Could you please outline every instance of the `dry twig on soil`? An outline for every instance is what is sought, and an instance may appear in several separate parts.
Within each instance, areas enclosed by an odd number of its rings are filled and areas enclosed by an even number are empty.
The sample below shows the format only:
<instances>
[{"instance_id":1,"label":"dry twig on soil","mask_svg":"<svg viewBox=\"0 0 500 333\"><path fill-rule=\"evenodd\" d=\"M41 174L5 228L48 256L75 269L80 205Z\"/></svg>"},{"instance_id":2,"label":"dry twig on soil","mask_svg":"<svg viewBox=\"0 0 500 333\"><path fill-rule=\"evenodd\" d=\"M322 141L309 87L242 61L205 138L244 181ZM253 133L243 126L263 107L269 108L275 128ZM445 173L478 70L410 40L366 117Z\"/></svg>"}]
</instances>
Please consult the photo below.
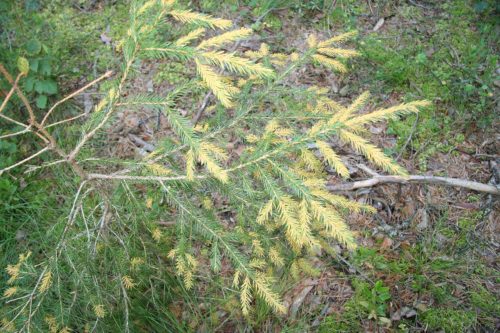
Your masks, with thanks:
<instances>
[{"instance_id":1,"label":"dry twig on soil","mask_svg":"<svg viewBox=\"0 0 500 333\"><path fill-rule=\"evenodd\" d=\"M414 183L423 184L432 184L457 187L466 188L475 191L499 195L500 191L497 186L485 184L477 182L454 178L431 176L410 175L408 176L388 176L376 175L369 179L346 183L327 186L328 190L335 192L342 191L350 191L362 188L372 187L378 185L395 183L398 184L410 184Z\"/></svg>"}]
</instances>

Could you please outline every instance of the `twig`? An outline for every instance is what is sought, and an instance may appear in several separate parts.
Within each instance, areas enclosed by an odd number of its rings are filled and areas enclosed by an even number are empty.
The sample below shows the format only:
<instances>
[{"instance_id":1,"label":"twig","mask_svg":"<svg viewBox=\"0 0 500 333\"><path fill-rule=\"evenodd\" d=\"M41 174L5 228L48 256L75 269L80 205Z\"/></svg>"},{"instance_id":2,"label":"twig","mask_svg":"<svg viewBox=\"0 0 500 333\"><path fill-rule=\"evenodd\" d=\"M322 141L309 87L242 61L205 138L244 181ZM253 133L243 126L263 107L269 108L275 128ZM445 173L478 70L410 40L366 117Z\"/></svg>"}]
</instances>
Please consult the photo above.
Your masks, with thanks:
<instances>
[{"instance_id":1,"label":"twig","mask_svg":"<svg viewBox=\"0 0 500 333\"><path fill-rule=\"evenodd\" d=\"M9 73L1 63L0 66L0 71L11 85L15 88L16 92L28 111L30 116L30 120L31 124L37 123L36 122L36 118L32 108L29 102L22 92L19 88L19 87L14 84L15 81Z\"/></svg>"},{"instance_id":2,"label":"twig","mask_svg":"<svg viewBox=\"0 0 500 333\"><path fill-rule=\"evenodd\" d=\"M2 118L6 120L16 124L16 125L21 126L25 128L27 128L30 126L23 123L17 121L5 115L0 113L0 118Z\"/></svg>"},{"instance_id":3,"label":"twig","mask_svg":"<svg viewBox=\"0 0 500 333\"><path fill-rule=\"evenodd\" d=\"M365 165L363 164L359 164L356 166L371 176L380 176L377 172L371 169Z\"/></svg>"},{"instance_id":4,"label":"twig","mask_svg":"<svg viewBox=\"0 0 500 333\"><path fill-rule=\"evenodd\" d=\"M87 179L91 180L92 179L99 179L118 180L141 181L150 181L154 182L163 181L173 181L186 180L187 176L183 175L175 176L143 176L125 175L103 174L91 173L87 175ZM203 179L208 177L203 175L199 175L194 177L196 179Z\"/></svg>"},{"instance_id":5,"label":"twig","mask_svg":"<svg viewBox=\"0 0 500 333\"><path fill-rule=\"evenodd\" d=\"M62 99L56 102L49 110L44 117L40 125L43 127L48 118L55 108L66 101L79 94L93 85L102 80L111 76L113 72L111 71L107 71L106 73L79 89L73 92Z\"/></svg>"},{"instance_id":6,"label":"twig","mask_svg":"<svg viewBox=\"0 0 500 333\"><path fill-rule=\"evenodd\" d=\"M23 164L34 158L39 155L50 149L48 146L46 147L45 147L39 151L23 160L20 161L10 166L0 170L0 176L6 171L7 171Z\"/></svg>"},{"instance_id":7,"label":"twig","mask_svg":"<svg viewBox=\"0 0 500 333\"><path fill-rule=\"evenodd\" d=\"M23 75L21 72L16 78L14 83L10 90L6 96L0 107L0 113L2 112L5 107L12 96L14 92L17 88L19 80Z\"/></svg>"},{"instance_id":8,"label":"twig","mask_svg":"<svg viewBox=\"0 0 500 333\"><path fill-rule=\"evenodd\" d=\"M78 119L87 115L86 113L83 113L76 116L63 120L47 125L45 128L49 128L58 125L68 122Z\"/></svg>"},{"instance_id":9,"label":"twig","mask_svg":"<svg viewBox=\"0 0 500 333\"><path fill-rule=\"evenodd\" d=\"M54 138L36 121L36 117L34 112L28 100L23 93L19 87L14 84L15 81L9 73L1 63L0 66L0 73L6 78L8 82L12 84L15 89L18 96L21 100L25 106L29 114L29 124L36 127L40 133L36 131L30 130L34 133L39 137L46 143L51 143L52 147L57 153L63 157L61 154L65 156L63 152L59 149ZM30 126L14 121L12 118L12 121L26 128ZM0 114L3 118L4 115Z\"/></svg>"},{"instance_id":10,"label":"twig","mask_svg":"<svg viewBox=\"0 0 500 333\"><path fill-rule=\"evenodd\" d=\"M414 183L427 184L433 184L466 188L475 191L488 193L496 195L500 195L500 190L497 186L485 184L477 182L454 178L430 176L411 175L407 176L375 176L369 179L336 185L328 185L327 189L331 191L350 191L362 188L372 187L377 185L394 183L399 184L410 184Z\"/></svg>"},{"instance_id":11,"label":"twig","mask_svg":"<svg viewBox=\"0 0 500 333\"><path fill-rule=\"evenodd\" d=\"M177 223L174 221L161 221L157 222L157 223L162 226L169 227L174 225Z\"/></svg>"},{"instance_id":12,"label":"twig","mask_svg":"<svg viewBox=\"0 0 500 333\"><path fill-rule=\"evenodd\" d=\"M87 142L89 140L105 125L114 112L114 108L118 102L116 99L110 106L107 112L101 121L92 130L88 132L82 137L80 141L73 149L69 154L67 158L70 163L74 161L76 157ZM124 83L127 78L136 55L137 50L136 50L126 64L124 71L121 78L118 87L117 92L118 100L123 88Z\"/></svg>"},{"instance_id":13,"label":"twig","mask_svg":"<svg viewBox=\"0 0 500 333\"><path fill-rule=\"evenodd\" d=\"M477 153L472 155L473 157L481 159L496 159L500 158L500 155L492 154L485 154Z\"/></svg>"},{"instance_id":14,"label":"twig","mask_svg":"<svg viewBox=\"0 0 500 333\"><path fill-rule=\"evenodd\" d=\"M26 128L22 130L17 132L4 135L0 136L0 139L4 139L9 137L13 137L18 135L22 135L22 134L30 132L29 127Z\"/></svg>"},{"instance_id":15,"label":"twig","mask_svg":"<svg viewBox=\"0 0 500 333\"><path fill-rule=\"evenodd\" d=\"M120 275L120 286L122 290L123 294L123 299L125 307L125 332L128 333L129 331L129 313L128 304L129 300L128 295L124 286L123 283L122 277Z\"/></svg>"},{"instance_id":16,"label":"twig","mask_svg":"<svg viewBox=\"0 0 500 333\"><path fill-rule=\"evenodd\" d=\"M34 171L39 169L48 167L59 164L67 162L66 159L62 159L47 163L37 166L30 166L25 172L25 174L28 174L34 172Z\"/></svg>"},{"instance_id":17,"label":"twig","mask_svg":"<svg viewBox=\"0 0 500 333\"><path fill-rule=\"evenodd\" d=\"M44 126L37 121L34 111L24 93L15 85L12 77L2 64L0 64L0 71L4 76L15 88L17 94L25 106L28 111L29 115L29 126L23 124L24 127L28 128L33 125L38 131L30 130L38 136L47 144L47 148L53 150L61 157L67 160L74 170L81 178L85 178L86 174L82 168L78 164L74 159L70 159L68 155L58 146L57 142L54 137L50 134ZM63 101L75 95L76 92L69 95ZM52 111L54 107L61 103L59 100L51 109ZM82 90L80 88L77 92ZM0 114L1 117L5 115ZM44 117L44 122L46 119Z\"/></svg>"},{"instance_id":18,"label":"twig","mask_svg":"<svg viewBox=\"0 0 500 333\"><path fill-rule=\"evenodd\" d=\"M411 141L416 129L419 118L419 114L417 112L416 117L416 118L412 126L412 128L410 134L407 139L405 143L401 148L399 153L397 157L396 156L396 161L398 161L402 155L404 151L410 142Z\"/></svg>"},{"instance_id":19,"label":"twig","mask_svg":"<svg viewBox=\"0 0 500 333\"><path fill-rule=\"evenodd\" d=\"M210 92L206 94L197 113L193 119L192 122L194 127L195 126L196 126L204 111L205 110L212 95L212 94L211 90Z\"/></svg>"},{"instance_id":20,"label":"twig","mask_svg":"<svg viewBox=\"0 0 500 333\"><path fill-rule=\"evenodd\" d=\"M430 8L424 5L420 4L413 0L408 0L408 2L418 7L420 7L426 9L430 9Z\"/></svg>"}]
</instances>

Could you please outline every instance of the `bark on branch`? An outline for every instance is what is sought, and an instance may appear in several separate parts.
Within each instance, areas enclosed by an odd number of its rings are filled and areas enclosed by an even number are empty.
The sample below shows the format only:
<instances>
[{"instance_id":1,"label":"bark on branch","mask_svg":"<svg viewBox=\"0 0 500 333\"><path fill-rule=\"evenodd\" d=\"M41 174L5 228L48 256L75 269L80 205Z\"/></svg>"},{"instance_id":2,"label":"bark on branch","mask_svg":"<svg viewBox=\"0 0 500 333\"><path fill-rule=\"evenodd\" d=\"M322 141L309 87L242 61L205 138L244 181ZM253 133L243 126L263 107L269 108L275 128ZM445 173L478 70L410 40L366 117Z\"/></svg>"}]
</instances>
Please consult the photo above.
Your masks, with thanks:
<instances>
[{"instance_id":1,"label":"bark on branch","mask_svg":"<svg viewBox=\"0 0 500 333\"><path fill-rule=\"evenodd\" d=\"M394 184L392 183L401 184L432 184L457 187L466 188L475 191L488 193L496 195L500 195L500 190L498 186L490 185L477 182L454 178L430 176L411 175L409 176L388 176L376 175L369 179L348 183L332 185L327 186L328 190L333 191L350 191L362 188L366 188L384 184Z\"/></svg>"}]
</instances>

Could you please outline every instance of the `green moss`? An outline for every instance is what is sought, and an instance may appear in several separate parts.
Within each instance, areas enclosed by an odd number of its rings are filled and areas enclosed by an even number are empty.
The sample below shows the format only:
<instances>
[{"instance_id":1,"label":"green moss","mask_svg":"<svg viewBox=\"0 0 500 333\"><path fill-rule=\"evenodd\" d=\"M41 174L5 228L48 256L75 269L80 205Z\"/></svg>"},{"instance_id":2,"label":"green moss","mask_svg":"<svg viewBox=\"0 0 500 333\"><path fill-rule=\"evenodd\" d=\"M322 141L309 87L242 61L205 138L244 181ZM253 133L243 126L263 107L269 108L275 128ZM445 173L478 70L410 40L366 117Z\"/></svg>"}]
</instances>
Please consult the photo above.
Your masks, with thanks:
<instances>
[{"instance_id":1,"label":"green moss","mask_svg":"<svg viewBox=\"0 0 500 333\"><path fill-rule=\"evenodd\" d=\"M478 290L471 292L471 303L485 313L494 317L500 317L500 304L498 301L497 297L481 286L479 286Z\"/></svg>"},{"instance_id":2,"label":"green moss","mask_svg":"<svg viewBox=\"0 0 500 333\"><path fill-rule=\"evenodd\" d=\"M341 315L336 314L326 317L322 322L319 328L319 333L333 333L358 332L363 331L358 318L355 311L347 304L346 309Z\"/></svg>"},{"instance_id":3,"label":"green moss","mask_svg":"<svg viewBox=\"0 0 500 333\"><path fill-rule=\"evenodd\" d=\"M398 136L398 151L404 146L409 151L417 152L417 160L422 171L427 170L427 160L439 152L449 154L466 140L466 129L470 125L487 128L493 120L495 71L499 57L495 53L495 25L492 5L478 15L469 1L443 1L435 6L442 8L442 12L435 11L431 22L428 17L419 14L420 9L414 6L400 6L394 22L408 20L417 21L416 25L407 28L401 37L401 27L386 25L383 34L370 35L361 42L360 48L365 57L357 61L364 67L376 63L375 70L368 72L367 80L381 81L382 94L388 91L401 93L413 99L417 97L434 101L435 108L420 113L418 121L415 126L415 117L409 117L403 122L391 122L388 133Z\"/></svg>"},{"instance_id":4,"label":"green moss","mask_svg":"<svg viewBox=\"0 0 500 333\"><path fill-rule=\"evenodd\" d=\"M178 62L169 61L168 63L164 63L159 65L157 71L154 76L153 81L158 84L159 84L165 81L169 84L173 85L177 85L185 83L189 80L188 79L185 74L186 70L186 66Z\"/></svg>"},{"instance_id":5,"label":"green moss","mask_svg":"<svg viewBox=\"0 0 500 333\"><path fill-rule=\"evenodd\" d=\"M283 24L280 18L274 15L268 15L264 21L265 25L274 30L278 30L282 28Z\"/></svg>"},{"instance_id":6,"label":"green moss","mask_svg":"<svg viewBox=\"0 0 500 333\"><path fill-rule=\"evenodd\" d=\"M475 313L468 311L458 310L446 308L434 308L428 310L422 314L421 320L424 324L428 325L428 328L434 330L443 330L446 332L464 332L471 327L476 323L476 317Z\"/></svg>"}]
</instances>

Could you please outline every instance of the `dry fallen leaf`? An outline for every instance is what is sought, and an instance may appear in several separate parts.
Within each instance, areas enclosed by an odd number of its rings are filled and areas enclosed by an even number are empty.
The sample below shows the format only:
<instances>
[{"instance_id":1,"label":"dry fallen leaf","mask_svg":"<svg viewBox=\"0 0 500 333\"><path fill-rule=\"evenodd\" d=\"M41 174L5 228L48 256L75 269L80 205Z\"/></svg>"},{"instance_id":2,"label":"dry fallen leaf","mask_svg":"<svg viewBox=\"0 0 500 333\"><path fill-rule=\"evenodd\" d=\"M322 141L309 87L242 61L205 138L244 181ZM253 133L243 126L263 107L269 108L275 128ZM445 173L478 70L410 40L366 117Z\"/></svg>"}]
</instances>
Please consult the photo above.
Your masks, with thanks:
<instances>
[{"instance_id":1,"label":"dry fallen leaf","mask_svg":"<svg viewBox=\"0 0 500 333\"><path fill-rule=\"evenodd\" d=\"M316 281L312 284L304 287L300 293L295 297L292 304L291 303L290 311L291 317L295 317L300 307L303 303L306 297L313 288L317 283Z\"/></svg>"},{"instance_id":2,"label":"dry fallen leaf","mask_svg":"<svg viewBox=\"0 0 500 333\"><path fill-rule=\"evenodd\" d=\"M386 236L380 246L381 249L383 250L390 249L391 245L392 247L393 241L389 238L387 237Z\"/></svg>"}]
</instances>

